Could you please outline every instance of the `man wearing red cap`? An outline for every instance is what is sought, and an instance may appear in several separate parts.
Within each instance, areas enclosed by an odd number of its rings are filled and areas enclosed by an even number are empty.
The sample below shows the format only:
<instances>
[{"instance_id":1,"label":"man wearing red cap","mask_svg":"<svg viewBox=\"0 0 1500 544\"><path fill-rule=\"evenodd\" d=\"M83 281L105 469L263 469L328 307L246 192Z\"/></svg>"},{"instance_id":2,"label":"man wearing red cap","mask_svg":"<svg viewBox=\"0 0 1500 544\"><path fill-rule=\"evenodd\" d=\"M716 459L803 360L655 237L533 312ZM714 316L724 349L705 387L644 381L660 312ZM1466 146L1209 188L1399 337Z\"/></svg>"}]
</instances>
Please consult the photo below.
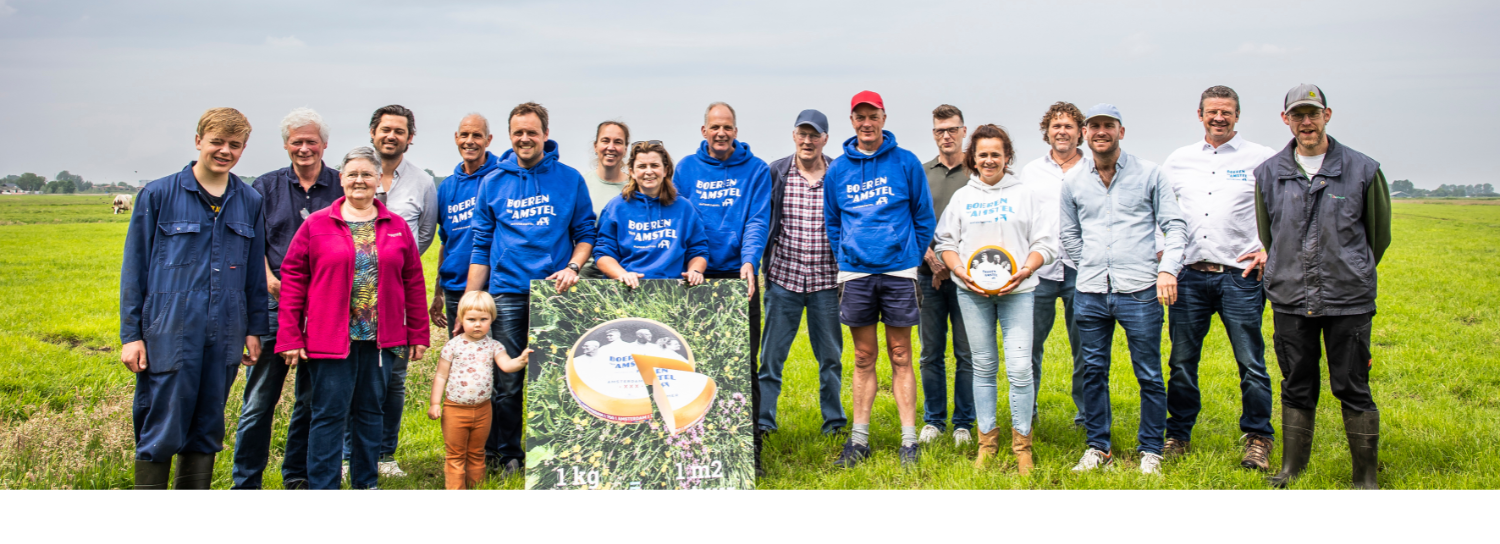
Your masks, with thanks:
<instances>
[{"instance_id":1,"label":"man wearing red cap","mask_svg":"<svg viewBox=\"0 0 1500 544\"><path fill-rule=\"evenodd\" d=\"M824 211L828 241L839 267L840 321L851 329L857 359L852 382L854 420L851 435L835 465L849 468L869 457L869 422L877 387L876 363L878 358L877 323L884 322L888 355L893 369L892 386L902 427L899 457L904 467L914 468L918 461L915 403L916 382L911 363L911 328L920 322L918 267L932 239L936 223L923 165L912 152L898 147L893 133L883 130L886 118L881 96L866 90L852 97L850 119L857 135L843 142L844 154L830 165L825 176Z\"/></svg>"}]
</instances>

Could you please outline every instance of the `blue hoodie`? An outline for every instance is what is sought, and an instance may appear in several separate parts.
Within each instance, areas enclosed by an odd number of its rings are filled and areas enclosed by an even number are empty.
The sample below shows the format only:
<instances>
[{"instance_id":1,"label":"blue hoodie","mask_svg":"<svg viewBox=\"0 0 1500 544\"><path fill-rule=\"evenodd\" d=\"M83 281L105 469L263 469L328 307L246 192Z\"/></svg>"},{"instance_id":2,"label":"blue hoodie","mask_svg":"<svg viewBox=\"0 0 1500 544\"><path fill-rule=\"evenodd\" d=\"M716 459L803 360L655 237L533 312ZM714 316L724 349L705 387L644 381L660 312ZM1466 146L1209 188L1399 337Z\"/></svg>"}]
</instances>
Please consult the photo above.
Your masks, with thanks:
<instances>
[{"instance_id":1,"label":"blue hoodie","mask_svg":"<svg viewBox=\"0 0 1500 544\"><path fill-rule=\"evenodd\" d=\"M524 294L529 292L530 281L542 279L566 267L576 244L584 243L593 244L596 236L595 216L583 177L574 169L559 162L556 142L549 140L544 144L544 158L534 167L529 169L519 166L517 158L510 149L501 156L496 168L481 180L477 208L472 221L472 263L491 266L488 289L491 294Z\"/></svg>"},{"instance_id":2,"label":"blue hoodie","mask_svg":"<svg viewBox=\"0 0 1500 544\"><path fill-rule=\"evenodd\" d=\"M662 206L660 199L637 192L629 201L623 195L614 197L605 207L599 221L599 232L594 250L595 259L607 256L614 258L626 271L644 274L644 279L680 279L689 261L697 257L709 257L710 245L700 214L691 203L679 197L670 205Z\"/></svg>"},{"instance_id":3,"label":"blue hoodie","mask_svg":"<svg viewBox=\"0 0 1500 544\"><path fill-rule=\"evenodd\" d=\"M768 232L772 183L768 165L752 154L747 144L735 140L734 150L728 160L721 161L709 155L709 145L705 139L696 153L681 160L675 168L673 178L680 198L685 199L696 208L711 242L708 259L708 272L738 272L744 263L751 263L758 271Z\"/></svg>"},{"instance_id":4,"label":"blue hoodie","mask_svg":"<svg viewBox=\"0 0 1500 544\"><path fill-rule=\"evenodd\" d=\"M464 173L462 161L456 166L452 175L444 179L438 188L438 202L441 213L438 233L442 246L440 258L438 288L451 291L465 291L472 252L472 219L478 199L479 187L483 177L496 169L499 161L492 153L486 152L485 163L473 174ZM450 254L460 257L448 258Z\"/></svg>"},{"instance_id":5,"label":"blue hoodie","mask_svg":"<svg viewBox=\"0 0 1500 544\"><path fill-rule=\"evenodd\" d=\"M825 224L829 243L841 272L879 274L898 271L918 266L933 237L936 222L925 172L922 164L913 153L898 147L893 134L883 130L884 141L873 155L867 155L857 149L858 137L851 137L843 143L845 153L830 165L825 176Z\"/></svg>"}]
</instances>

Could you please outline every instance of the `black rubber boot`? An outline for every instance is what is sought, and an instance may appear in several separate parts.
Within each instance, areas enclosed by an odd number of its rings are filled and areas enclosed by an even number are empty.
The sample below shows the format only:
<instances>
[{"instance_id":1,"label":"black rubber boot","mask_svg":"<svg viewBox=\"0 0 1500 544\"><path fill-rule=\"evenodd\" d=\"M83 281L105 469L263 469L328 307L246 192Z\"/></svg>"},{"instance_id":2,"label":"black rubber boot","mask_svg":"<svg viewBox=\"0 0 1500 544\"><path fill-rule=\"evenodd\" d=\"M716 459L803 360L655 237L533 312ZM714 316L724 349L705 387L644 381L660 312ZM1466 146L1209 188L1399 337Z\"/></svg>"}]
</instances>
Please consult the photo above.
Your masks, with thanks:
<instances>
[{"instance_id":1,"label":"black rubber boot","mask_svg":"<svg viewBox=\"0 0 1500 544\"><path fill-rule=\"evenodd\" d=\"M171 458L163 462L155 462L136 460L134 470L135 481L134 490L167 490L171 468Z\"/></svg>"},{"instance_id":2,"label":"black rubber boot","mask_svg":"<svg viewBox=\"0 0 1500 544\"><path fill-rule=\"evenodd\" d=\"M1379 488L1377 480L1379 427L1379 411L1359 412L1351 410L1346 407L1343 411L1344 424L1352 460L1352 488L1374 490Z\"/></svg>"},{"instance_id":3,"label":"black rubber boot","mask_svg":"<svg viewBox=\"0 0 1500 544\"><path fill-rule=\"evenodd\" d=\"M1268 483L1279 488L1284 488L1305 470L1310 458L1314 429L1315 411L1289 408L1283 405L1283 436L1282 467L1279 473L1268 478Z\"/></svg>"},{"instance_id":4,"label":"black rubber boot","mask_svg":"<svg viewBox=\"0 0 1500 544\"><path fill-rule=\"evenodd\" d=\"M178 466L173 488L179 490L205 490L210 489L215 457L214 453L197 453L185 452L178 455Z\"/></svg>"}]
</instances>

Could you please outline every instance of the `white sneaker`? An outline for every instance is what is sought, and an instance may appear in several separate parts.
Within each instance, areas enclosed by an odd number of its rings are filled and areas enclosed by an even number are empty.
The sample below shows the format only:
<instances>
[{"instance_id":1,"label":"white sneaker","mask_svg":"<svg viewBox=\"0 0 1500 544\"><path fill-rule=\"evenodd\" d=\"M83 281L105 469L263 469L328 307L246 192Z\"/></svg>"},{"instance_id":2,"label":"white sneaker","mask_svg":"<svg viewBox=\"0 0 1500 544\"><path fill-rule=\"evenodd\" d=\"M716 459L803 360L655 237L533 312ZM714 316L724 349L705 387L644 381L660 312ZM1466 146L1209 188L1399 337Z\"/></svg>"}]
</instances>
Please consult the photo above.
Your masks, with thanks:
<instances>
[{"instance_id":1,"label":"white sneaker","mask_svg":"<svg viewBox=\"0 0 1500 544\"><path fill-rule=\"evenodd\" d=\"M923 444L928 443L937 438L943 433L934 426L929 424L924 426L920 432L918 441Z\"/></svg>"},{"instance_id":2,"label":"white sneaker","mask_svg":"<svg viewBox=\"0 0 1500 544\"><path fill-rule=\"evenodd\" d=\"M1083 455L1079 462L1072 470L1075 472L1083 472L1105 467L1112 465L1113 460L1111 455L1099 450L1090 447Z\"/></svg>"},{"instance_id":3,"label":"white sneaker","mask_svg":"<svg viewBox=\"0 0 1500 544\"><path fill-rule=\"evenodd\" d=\"M1163 458L1161 455L1146 452L1142 454L1140 469L1143 474L1161 474L1160 469Z\"/></svg>"},{"instance_id":4,"label":"white sneaker","mask_svg":"<svg viewBox=\"0 0 1500 544\"><path fill-rule=\"evenodd\" d=\"M961 446L971 441L972 437L969 430L960 428L955 430L953 434L955 446Z\"/></svg>"},{"instance_id":5,"label":"white sneaker","mask_svg":"<svg viewBox=\"0 0 1500 544\"><path fill-rule=\"evenodd\" d=\"M396 461L392 460L392 461L378 462L378 472L380 476L391 477L403 477L407 475L398 465Z\"/></svg>"}]
</instances>

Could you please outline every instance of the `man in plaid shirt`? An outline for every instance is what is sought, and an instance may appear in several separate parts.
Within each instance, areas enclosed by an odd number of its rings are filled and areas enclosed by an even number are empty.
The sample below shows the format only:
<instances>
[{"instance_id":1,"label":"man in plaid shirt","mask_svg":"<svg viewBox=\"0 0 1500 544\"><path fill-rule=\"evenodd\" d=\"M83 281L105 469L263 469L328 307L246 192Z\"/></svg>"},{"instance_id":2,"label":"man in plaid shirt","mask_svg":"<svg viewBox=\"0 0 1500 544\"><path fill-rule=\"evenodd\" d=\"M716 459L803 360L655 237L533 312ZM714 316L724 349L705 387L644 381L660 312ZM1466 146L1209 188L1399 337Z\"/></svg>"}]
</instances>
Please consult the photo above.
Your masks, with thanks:
<instances>
[{"instance_id":1,"label":"man in plaid shirt","mask_svg":"<svg viewBox=\"0 0 1500 544\"><path fill-rule=\"evenodd\" d=\"M773 181L770 228L763 260L767 276L765 322L759 378L761 401L757 416L757 432L770 432L776 430L776 405L781 390L783 366L806 309L811 346L819 364L820 396L824 434L836 433L847 424L840 397L842 337L839 321L838 268L827 238L824 222L823 177L832 159L822 153L828 139L826 116L817 110L803 110L795 122L793 135L796 153L769 164Z\"/></svg>"}]
</instances>

